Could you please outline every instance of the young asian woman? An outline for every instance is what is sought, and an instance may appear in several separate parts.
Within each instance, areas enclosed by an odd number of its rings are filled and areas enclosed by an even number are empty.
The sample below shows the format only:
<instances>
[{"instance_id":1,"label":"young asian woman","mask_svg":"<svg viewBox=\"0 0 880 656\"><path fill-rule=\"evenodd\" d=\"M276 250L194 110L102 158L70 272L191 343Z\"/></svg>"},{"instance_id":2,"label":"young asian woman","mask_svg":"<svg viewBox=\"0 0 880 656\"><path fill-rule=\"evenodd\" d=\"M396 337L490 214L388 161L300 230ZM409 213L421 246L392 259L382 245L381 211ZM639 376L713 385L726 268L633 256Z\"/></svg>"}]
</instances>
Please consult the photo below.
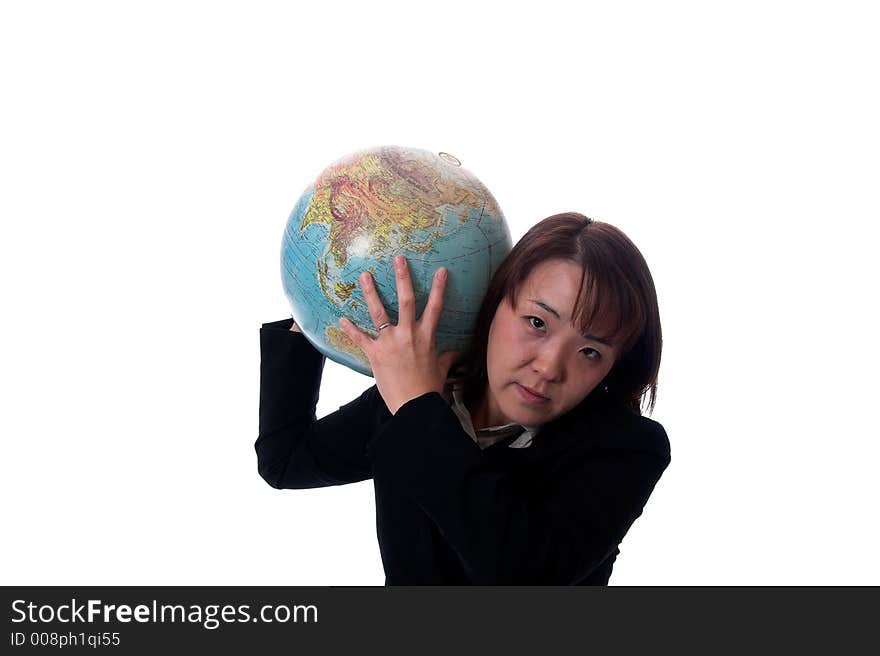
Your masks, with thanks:
<instances>
[{"instance_id":1,"label":"young asian woman","mask_svg":"<svg viewBox=\"0 0 880 656\"><path fill-rule=\"evenodd\" d=\"M564 213L544 219L527 232L495 272L477 317L474 335L467 352L436 355L434 340L446 282L443 268L435 276L427 305L418 321L405 258L395 260L400 319L393 326L366 272L359 279L378 335L375 339L345 319L340 327L368 356L376 382L358 398L319 420L315 412L325 358L298 331L293 319L264 324L261 330L260 426L256 446L259 473L272 487L300 489L374 480L379 546L388 585L607 585L623 537L638 517L670 460L670 445L662 425L642 415L643 402L653 411L662 346L661 326L653 279L639 250L619 229L576 213Z\"/></svg>"}]
</instances>

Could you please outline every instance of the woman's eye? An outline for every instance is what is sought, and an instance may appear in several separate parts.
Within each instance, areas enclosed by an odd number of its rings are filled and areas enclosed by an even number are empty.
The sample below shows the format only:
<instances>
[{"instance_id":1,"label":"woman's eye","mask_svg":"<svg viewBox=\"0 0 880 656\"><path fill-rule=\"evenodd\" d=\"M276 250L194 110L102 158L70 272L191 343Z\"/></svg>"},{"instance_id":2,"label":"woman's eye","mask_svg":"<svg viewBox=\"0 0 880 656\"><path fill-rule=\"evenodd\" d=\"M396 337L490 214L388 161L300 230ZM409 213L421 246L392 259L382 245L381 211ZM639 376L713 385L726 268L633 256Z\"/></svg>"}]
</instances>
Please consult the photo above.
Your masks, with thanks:
<instances>
[{"instance_id":1,"label":"woman's eye","mask_svg":"<svg viewBox=\"0 0 880 656\"><path fill-rule=\"evenodd\" d=\"M586 348L581 351L589 359L597 360L600 359L601 355L599 352L594 349L590 348Z\"/></svg>"},{"instance_id":2,"label":"woman's eye","mask_svg":"<svg viewBox=\"0 0 880 656\"><path fill-rule=\"evenodd\" d=\"M532 328L536 328L538 329L542 328L544 323L543 320L537 317L533 316L529 316L525 318L529 323ZM536 326L534 325L533 321L537 321L542 325Z\"/></svg>"}]
</instances>

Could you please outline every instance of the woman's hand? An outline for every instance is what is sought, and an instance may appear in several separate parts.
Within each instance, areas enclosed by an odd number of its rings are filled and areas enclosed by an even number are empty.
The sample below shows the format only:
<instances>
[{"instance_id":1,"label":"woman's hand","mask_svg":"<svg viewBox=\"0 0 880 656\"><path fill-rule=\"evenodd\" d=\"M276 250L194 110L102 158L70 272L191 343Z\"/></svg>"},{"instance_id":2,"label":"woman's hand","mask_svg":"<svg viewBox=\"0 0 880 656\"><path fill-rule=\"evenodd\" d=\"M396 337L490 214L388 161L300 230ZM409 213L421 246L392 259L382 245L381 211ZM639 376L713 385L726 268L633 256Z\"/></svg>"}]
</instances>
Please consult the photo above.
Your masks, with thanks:
<instances>
[{"instance_id":1,"label":"woman's hand","mask_svg":"<svg viewBox=\"0 0 880 656\"><path fill-rule=\"evenodd\" d=\"M448 351L437 357L435 350L435 333L441 314L447 275L446 268L438 269L435 273L427 305L420 319L415 321L415 300L411 281L405 258L397 256L394 263L396 275L399 309L398 325L383 328L375 340L343 317L339 322L342 330L368 356L378 390L392 415L406 402L432 391L442 393L448 372L458 355L459 351ZM390 321L375 289L370 272L363 272L359 279L369 310L371 318L377 328Z\"/></svg>"}]
</instances>

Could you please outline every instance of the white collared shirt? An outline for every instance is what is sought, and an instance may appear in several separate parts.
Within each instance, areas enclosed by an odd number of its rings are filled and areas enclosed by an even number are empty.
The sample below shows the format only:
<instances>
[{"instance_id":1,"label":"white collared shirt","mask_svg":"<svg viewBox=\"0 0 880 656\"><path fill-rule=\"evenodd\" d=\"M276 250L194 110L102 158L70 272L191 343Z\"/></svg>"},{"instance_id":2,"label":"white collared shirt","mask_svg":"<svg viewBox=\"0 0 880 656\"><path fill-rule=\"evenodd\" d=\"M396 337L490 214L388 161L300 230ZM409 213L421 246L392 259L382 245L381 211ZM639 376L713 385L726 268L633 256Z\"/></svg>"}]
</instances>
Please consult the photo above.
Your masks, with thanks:
<instances>
[{"instance_id":1,"label":"white collared shirt","mask_svg":"<svg viewBox=\"0 0 880 656\"><path fill-rule=\"evenodd\" d=\"M514 435L520 435L514 441L509 444L507 448L526 448L531 445L533 437L537 435L540 427L529 427L514 423L489 427L475 431L469 411L463 402L463 396L459 388L451 388L448 384L443 394L444 399L450 403L450 407L459 419L463 428L477 444L480 448L484 449L499 441Z\"/></svg>"}]
</instances>

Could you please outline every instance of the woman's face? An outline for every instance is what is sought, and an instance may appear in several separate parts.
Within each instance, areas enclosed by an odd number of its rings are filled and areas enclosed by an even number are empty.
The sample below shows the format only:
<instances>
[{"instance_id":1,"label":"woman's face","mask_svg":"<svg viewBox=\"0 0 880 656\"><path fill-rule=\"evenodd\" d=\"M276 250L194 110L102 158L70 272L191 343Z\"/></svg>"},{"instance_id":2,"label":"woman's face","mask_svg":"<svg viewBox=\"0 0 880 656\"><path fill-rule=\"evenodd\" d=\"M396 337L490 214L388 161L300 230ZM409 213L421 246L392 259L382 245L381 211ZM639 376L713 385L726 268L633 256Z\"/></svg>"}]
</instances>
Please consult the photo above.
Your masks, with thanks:
<instances>
[{"instance_id":1,"label":"woman's face","mask_svg":"<svg viewBox=\"0 0 880 656\"><path fill-rule=\"evenodd\" d=\"M582 335L571 322L571 312L577 299L582 267L568 260L550 260L536 267L520 289L516 307L511 307L505 298L499 306L490 327L487 356L488 390L475 414L475 427L480 428L513 422L532 427L540 426L566 413L582 401L603 379L611 369L617 356L616 348L593 337ZM532 396L523 387L529 388L541 397Z\"/></svg>"}]
</instances>

